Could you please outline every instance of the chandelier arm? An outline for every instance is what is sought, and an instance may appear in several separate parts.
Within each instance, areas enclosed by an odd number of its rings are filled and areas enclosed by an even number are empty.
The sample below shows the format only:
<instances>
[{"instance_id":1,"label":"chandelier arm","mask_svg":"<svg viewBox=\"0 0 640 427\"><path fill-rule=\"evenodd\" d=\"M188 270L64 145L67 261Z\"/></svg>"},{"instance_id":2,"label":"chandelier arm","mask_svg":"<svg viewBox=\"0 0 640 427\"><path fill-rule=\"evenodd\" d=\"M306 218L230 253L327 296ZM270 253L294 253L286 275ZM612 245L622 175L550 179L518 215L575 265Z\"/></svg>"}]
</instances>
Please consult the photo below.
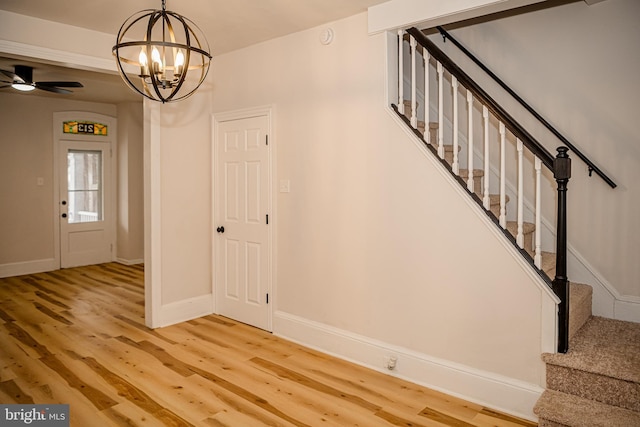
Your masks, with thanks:
<instances>
[{"instance_id":1,"label":"chandelier arm","mask_svg":"<svg viewBox=\"0 0 640 427\"><path fill-rule=\"evenodd\" d=\"M159 100L163 103L165 102L165 99L160 91L159 86L160 81L157 76L153 64L153 58L151 46L156 44L152 42L152 31L154 26L157 22L165 13L164 8L164 0L163 1L163 10L154 12L153 16L151 16L147 25L147 28L145 40L147 41L146 47L147 53L147 58L150 59L150 66L149 71L152 86ZM163 38L163 44L164 42L164 36Z\"/></svg>"}]
</instances>

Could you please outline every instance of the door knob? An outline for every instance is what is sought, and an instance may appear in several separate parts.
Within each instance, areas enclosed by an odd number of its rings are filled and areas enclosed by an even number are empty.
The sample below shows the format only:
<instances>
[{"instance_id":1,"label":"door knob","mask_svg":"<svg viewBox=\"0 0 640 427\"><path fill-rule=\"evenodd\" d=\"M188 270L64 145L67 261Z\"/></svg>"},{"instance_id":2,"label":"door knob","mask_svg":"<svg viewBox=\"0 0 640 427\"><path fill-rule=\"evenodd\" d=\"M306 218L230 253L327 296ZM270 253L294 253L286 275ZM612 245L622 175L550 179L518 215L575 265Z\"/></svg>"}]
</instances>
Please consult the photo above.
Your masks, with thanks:
<instances>
[{"instance_id":1,"label":"door knob","mask_svg":"<svg viewBox=\"0 0 640 427\"><path fill-rule=\"evenodd\" d=\"M218 227L217 230L218 233L224 233L225 229L224 230L224 226L220 226L222 227Z\"/></svg>"},{"instance_id":2,"label":"door knob","mask_svg":"<svg viewBox=\"0 0 640 427\"><path fill-rule=\"evenodd\" d=\"M61 217L62 215L62 218L67 218L67 214L66 213L62 213Z\"/></svg>"}]
</instances>

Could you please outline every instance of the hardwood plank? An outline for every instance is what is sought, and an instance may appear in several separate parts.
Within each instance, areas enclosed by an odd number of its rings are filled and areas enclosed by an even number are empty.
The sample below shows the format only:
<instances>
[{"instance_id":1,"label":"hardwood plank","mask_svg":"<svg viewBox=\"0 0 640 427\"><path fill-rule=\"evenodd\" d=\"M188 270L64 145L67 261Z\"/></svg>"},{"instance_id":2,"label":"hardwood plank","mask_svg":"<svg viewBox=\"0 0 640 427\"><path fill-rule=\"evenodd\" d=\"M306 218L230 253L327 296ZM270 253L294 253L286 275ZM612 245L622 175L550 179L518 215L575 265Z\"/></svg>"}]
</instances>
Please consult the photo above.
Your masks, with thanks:
<instances>
[{"instance_id":1,"label":"hardwood plank","mask_svg":"<svg viewBox=\"0 0 640 427\"><path fill-rule=\"evenodd\" d=\"M9 402L19 404L31 404L35 403L32 397L28 393L21 389L19 385L13 380L8 380L0 382L0 402Z\"/></svg>"},{"instance_id":2,"label":"hardwood plank","mask_svg":"<svg viewBox=\"0 0 640 427\"><path fill-rule=\"evenodd\" d=\"M110 263L99 265L0 279L0 401L12 403L71 403L71 426L211 426L215 427L274 426L407 426L420 427L467 426L531 427L535 424L326 355L224 317L212 315L156 330L148 329L144 323L144 271L142 266L127 266Z\"/></svg>"}]
</instances>

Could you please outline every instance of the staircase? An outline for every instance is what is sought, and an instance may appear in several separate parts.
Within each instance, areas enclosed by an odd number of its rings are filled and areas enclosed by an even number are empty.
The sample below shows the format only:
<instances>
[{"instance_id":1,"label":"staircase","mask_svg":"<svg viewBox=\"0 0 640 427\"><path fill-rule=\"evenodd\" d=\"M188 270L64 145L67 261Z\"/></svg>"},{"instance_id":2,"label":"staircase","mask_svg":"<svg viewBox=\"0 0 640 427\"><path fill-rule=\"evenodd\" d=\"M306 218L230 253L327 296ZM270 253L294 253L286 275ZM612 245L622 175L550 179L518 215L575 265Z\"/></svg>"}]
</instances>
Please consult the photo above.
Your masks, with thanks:
<instances>
[{"instance_id":1,"label":"staircase","mask_svg":"<svg viewBox=\"0 0 640 427\"><path fill-rule=\"evenodd\" d=\"M570 283L569 326L570 345L568 353L546 353L541 356L547 367L547 389L542 395L534 409L541 427L610 427L640 427L640 324L592 316L592 287L584 284ZM544 252L541 270L550 278L555 277L555 254ZM535 224L524 222L524 247L531 257ZM438 123L429 123L429 138L423 137L427 125L419 120L417 127L424 140L437 141ZM474 170L474 192L481 201L483 170ZM497 219L500 213L499 195L490 194L491 208L487 211ZM453 144L444 144L444 161L451 167L453 163ZM410 122L411 101L405 100L404 107L406 123ZM507 232L515 238L517 223L507 222ZM469 171L461 169L458 176L466 183Z\"/></svg>"}]
</instances>

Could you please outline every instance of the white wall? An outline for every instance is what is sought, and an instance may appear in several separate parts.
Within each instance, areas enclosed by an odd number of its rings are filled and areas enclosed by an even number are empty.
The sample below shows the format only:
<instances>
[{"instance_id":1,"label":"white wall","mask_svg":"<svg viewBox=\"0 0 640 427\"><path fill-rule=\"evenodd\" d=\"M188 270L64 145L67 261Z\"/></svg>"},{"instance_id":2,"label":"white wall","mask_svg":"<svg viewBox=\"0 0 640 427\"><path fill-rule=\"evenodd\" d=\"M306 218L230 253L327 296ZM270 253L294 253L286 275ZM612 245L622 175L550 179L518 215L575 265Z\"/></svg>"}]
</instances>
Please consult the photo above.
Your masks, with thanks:
<instances>
[{"instance_id":1,"label":"white wall","mask_svg":"<svg viewBox=\"0 0 640 427\"><path fill-rule=\"evenodd\" d=\"M640 27L636 24L640 12L640 3L634 0L612 0L589 6L581 1L535 12L508 17L452 30L452 34L494 71L586 154L618 184L618 188L612 190L597 176L589 178L586 165L573 154L573 172L569 187L569 241L593 273L622 303L600 308L600 314L639 321L638 310L628 308L640 304L640 265L637 261L637 245L640 240L640 186L640 125L637 119L637 101L640 97L640 86L637 81L637 71L640 67ZM525 123L554 154L557 142L546 133L537 131L526 118ZM450 43L437 44L454 55L455 49Z\"/></svg>"},{"instance_id":2,"label":"white wall","mask_svg":"<svg viewBox=\"0 0 640 427\"><path fill-rule=\"evenodd\" d=\"M552 299L486 222L486 216L466 200L437 165L402 129L389 112L385 99L386 35L367 36L367 15L359 15L330 24L335 32L335 42L325 47L318 42L321 27L217 57L212 72L214 113L274 103L277 155L276 183L283 178L291 182L291 193L277 193L277 267L274 332L377 368L381 366L383 353L401 354L396 374L527 416L543 382L544 371L540 359L546 333L554 328L542 314ZM487 389L468 387L473 372L485 388L493 380L502 385L501 393L487 393ZM465 379L455 381L448 369L455 366ZM429 370L448 370L448 375L424 375Z\"/></svg>"},{"instance_id":3,"label":"white wall","mask_svg":"<svg viewBox=\"0 0 640 427\"><path fill-rule=\"evenodd\" d=\"M117 181L118 189L117 194L118 204L117 227L117 246L116 257L119 262L129 264L143 262L144 254L144 218L143 199L144 195L143 170L143 104L139 102L117 104L118 118L118 177Z\"/></svg>"},{"instance_id":4,"label":"white wall","mask_svg":"<svg viewBox=\"0 0 640 427\"><path fill-rule=\"evenodd\" d=\"M146 324L151 327L159 327L213 313L211 230L212 213L210 96L205 85L200 92L187 99L174 104L162 104L145 100L145 262Z\"/></svg>"}]
</instances>

